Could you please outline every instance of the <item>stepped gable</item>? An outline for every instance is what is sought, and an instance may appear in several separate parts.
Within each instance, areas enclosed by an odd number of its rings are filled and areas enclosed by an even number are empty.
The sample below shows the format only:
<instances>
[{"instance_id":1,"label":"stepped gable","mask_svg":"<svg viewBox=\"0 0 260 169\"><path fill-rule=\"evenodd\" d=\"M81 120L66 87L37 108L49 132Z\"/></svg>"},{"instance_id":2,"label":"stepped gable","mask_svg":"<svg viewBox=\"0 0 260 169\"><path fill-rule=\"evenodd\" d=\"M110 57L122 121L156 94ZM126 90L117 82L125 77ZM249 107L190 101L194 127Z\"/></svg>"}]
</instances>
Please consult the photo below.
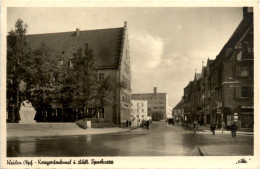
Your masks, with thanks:
<instances>
[{"instance_id":1,"label":"stepped gable","mask_svg":"<svg viewBox=\"0 0 260 169\"><path fill-rule=\"evenodd\" d=\"M73 54L77 51L78 47L85 48L85 44L88 43L89 48L93 51L95 63L94 64L95 68L99 69L100 68L118 68L123 36L123 32L124 28L113 28L109 29L89 30L79 31L77 36L75 31L70 32L54 33L41 34L27 35L27 40L31 49L37 49L43 44L52 50L59 53L68 59L73 58Z\"/></svg>"}]
</instances>

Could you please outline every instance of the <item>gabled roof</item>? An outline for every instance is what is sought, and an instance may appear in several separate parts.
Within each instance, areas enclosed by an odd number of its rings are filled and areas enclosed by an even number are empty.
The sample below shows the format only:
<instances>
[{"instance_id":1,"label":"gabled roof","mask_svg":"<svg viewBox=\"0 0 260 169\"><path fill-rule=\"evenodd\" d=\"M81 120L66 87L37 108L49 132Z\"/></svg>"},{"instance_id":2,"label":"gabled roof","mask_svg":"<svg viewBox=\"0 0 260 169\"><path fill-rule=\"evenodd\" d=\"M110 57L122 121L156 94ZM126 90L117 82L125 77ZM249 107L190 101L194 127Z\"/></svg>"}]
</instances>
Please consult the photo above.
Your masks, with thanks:
<instances>
[{"instance_id":1,"label":"gabled roof","mask_svg":"<svg viewBox=\"0 0 260 169\"><path fill-rule=\"evenodd\" d=\"M195 73L194 81L195 80L199 80L201 77L201 73Z\"/></svg>"},{"instance_id":2,"label":"gabled roof","mask_svg":"<svg viewBox=\"0 0 260 169\"><path fill-rule=\"evenodd\" d=\"M248 31L251 28L253 28L253 13L251 14L249 14L245 17L244 17L232 35L228 41L222 49L220 53L220 54L224 52L228 48L235 48L238 44L240 41Z\"/></svg>"},{"instance_id":3,"label":"gabled roof","mask_svg":"<svg viewBox=\"0 0 260 169\"><path fill-rule=\"evenodd\" d=\"M173 109L177 109L182 107L184 102L183 98Z\"/></svg>"},{"instance_id":4,"label":"gabled roof","mask_svg":"<svg viewBox=\"0 0 260 169\"><path fill-rule=\"evenodd\" d=\"M190 81L185 88L186 88L192 84L193 82L194 81Z\"/></svg>"},{"instance_id":5,"label":"gabled roof","mask_svg":"<svg viewBox=\"0 0 260 169\"><path fill-rule=\"evenodd\" d=\"M214 61L215 60L208 59L207 62L207 67L209 65L210 66Z\"/></svg>"},{"instance_id":6,"label":"gabled roof","mask_svg":"<svg viewBox=\"0 0 260 169\"><path fill-rule=\"evenodd\" d=\"M93 52L95 61L94 66L97 68L117 68L119 64L121 50L123 37L124 28L113 28L109 29L90 30L80 31L78 37L76 37L75 32L76 31L70 32L55 33L41 34L27 35L27 39L31 48L35 49L39 48L41 44L44 44L51 49L58 52L63 54L65 58L66 57L72 58L73 54L77 51L78 47L82 47L84 51L84 47L87 42L89 47Z\"/></svg>"}]
</instances>

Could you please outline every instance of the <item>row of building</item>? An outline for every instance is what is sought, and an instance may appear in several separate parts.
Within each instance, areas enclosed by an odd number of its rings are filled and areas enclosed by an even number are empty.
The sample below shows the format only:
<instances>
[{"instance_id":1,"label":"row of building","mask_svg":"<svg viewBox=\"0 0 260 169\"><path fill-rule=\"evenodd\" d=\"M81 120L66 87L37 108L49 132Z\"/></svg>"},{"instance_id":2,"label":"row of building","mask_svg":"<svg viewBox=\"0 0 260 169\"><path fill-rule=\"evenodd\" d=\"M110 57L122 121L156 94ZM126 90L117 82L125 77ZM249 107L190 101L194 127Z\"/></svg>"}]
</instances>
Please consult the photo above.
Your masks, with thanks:
<instances>
[{"instance_id":1,"label":"row of building","mask_svg":"<svg viewBox=\"0 0 260 169\"><path fill-rule=\"evenodd\" d=\"M55 51L55 55L43 57L56 57L59 53L62 64L67 64L71 67L73 67L73 54L79 47L83 48L87 42L89 48L93 51L94 59L94 68L97 70L98 78L104 78L109 76L112 81L116 84L122 84L113 86L113 98L115 98L112 104L105 106L102 110L102 112L97 112L93 109L89 108L86 111L87 115L84 115L84 108L76 107L78 108L69 107L65 110L61 103L54 101L46 111L40 113L41 118L36 117L36 120L42 122L57 122L76 121L84 116L90 118L97 118L103 121L120 124L127 120L131 120L137 125L138 121L149 120L151 117L155 120L159 120L171 115L171 107L168 106L168 97L166 93L157 93L157 89L154 87L154 93L138 94L131 94L131 72L130 55L127 28L127 23L125 22L124 27L116 28L93 30L88 30L82 31L77 28L76 31L68 32L54 33L40 34L26 35L26 39L29 46L32 50L36 50L40 48L43 43L50 51ZM17 91L11 89L14 76L8 74L7 79L7 122L19 122L19 111L15 111L16 104L25 101L17 96ZM7 69L11 69L9 66ZM30 102L30 98L27 98Z\"/></svg>"},{"instance_id":2,"label":"row of building","mask_svg":"<svg viewBox=\"0 0 260 169\"><path fill-rule=\"evenodd\" d=\"M201 73L195 72L194 79L187 84L184 88L184 94L181 100L173 109L173 115L176 120L184 124L194 123L192 122L197 119L201 125L208 125L214 123L219 126L224 122L228 128L233 122L237 123L240 129L252 130L254 125L254 39L253 8L243 7L243 18L238 26L228 41L214 60L208 59L206 65L202 65Z\"/></svg>"}]
</instances>

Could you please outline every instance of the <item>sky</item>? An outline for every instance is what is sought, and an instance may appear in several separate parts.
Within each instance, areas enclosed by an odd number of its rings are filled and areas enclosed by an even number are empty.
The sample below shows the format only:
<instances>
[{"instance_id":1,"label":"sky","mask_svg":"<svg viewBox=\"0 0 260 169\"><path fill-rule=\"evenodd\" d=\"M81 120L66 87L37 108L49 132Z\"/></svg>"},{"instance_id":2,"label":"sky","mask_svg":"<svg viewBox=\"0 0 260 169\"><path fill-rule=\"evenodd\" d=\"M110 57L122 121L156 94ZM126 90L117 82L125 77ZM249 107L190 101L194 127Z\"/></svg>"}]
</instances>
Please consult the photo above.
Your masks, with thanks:
<instances>
[{"instance_id":1,"label":"sky","mask_svg":"<svg viewBox=\"0 0 260 169\"><path fill-rule=\"evenodd\" d=\"M77 27L81 30L87 30L108 28L123 27L126 20L127 22L131 62L132 78L132 93L153 93L153 87L157 87L157 92L167 93L169 97L169 106L174 107L181 99L183 95L183 90L190 80L194 80L195 68L197 73L201 73L202 64L206 65L208 59L215 59L242 19L242 8L236 7L209 7L205 8L201 7L137 7L99 8L95 7L69 8L32 8L24 8L8 8L7 13L7 31L12 30L17 19L20 18L29 25L27 34L49 33L58 32L75 31Z\"/></svg>"}]
</instances>

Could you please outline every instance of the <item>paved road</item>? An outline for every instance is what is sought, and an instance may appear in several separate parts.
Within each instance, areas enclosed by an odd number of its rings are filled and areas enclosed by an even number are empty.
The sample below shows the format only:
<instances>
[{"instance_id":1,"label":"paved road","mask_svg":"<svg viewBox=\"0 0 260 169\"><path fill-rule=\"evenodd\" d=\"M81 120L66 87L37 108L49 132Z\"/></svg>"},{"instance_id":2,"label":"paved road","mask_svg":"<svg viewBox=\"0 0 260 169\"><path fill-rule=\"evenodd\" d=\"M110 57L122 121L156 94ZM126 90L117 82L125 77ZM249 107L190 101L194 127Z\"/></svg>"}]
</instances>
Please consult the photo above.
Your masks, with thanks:
<instances>
[{"instance_id":1,"label":"paved road","mask_svg":"<svg viewBox=\"0 0 260 169\"><path fill-rule=\"evenodd\" d=\"M153 122L149 130L143 129L138 129L127 132L111 134L97 135L75 136L43 137L33 137L14 139L8 139L7 144L7 157L37 157L46 156L51 157L68 156L72 157L81 156L189 156L212 155L251 155L253 150L253 136L239 136L235 139L228 135L217 135L213 136L209 134L201 133L194 134L191 130L184 127L168 125L162 122Z\"/></svg>"}]
</instances>

